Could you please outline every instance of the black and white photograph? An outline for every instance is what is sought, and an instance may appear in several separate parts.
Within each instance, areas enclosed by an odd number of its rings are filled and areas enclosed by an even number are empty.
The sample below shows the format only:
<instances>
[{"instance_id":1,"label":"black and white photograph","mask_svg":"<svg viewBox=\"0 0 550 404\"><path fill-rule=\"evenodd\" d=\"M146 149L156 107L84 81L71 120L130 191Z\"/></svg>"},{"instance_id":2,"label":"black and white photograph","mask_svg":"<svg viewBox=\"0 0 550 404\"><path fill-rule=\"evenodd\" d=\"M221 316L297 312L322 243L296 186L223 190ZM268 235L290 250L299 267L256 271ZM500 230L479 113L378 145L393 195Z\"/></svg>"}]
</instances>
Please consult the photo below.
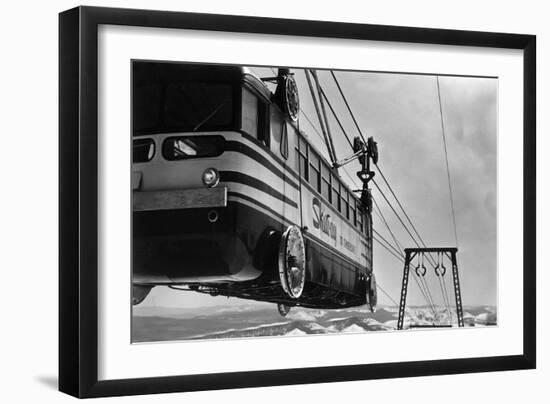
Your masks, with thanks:
<instances>
[{"instance_id":1,"label":"black and white photograph","mask_svg":"<svg viewBox=\"0 0 550 404\"><path fill-rule=\"evenodd\" d=\"M470 327L498 327L497 201L498 77L315 69L311 67L252 66L191 63L185 61L131 60L132 298L131 343L263 337L292 337L347 333L391 332Z\"/></svg>"},{"instance_id":2,"label":"black and white photograph","mask_svg":"<svg viewBox=\"0 0 550 404\"><path fill-rule=\"evenodd\" d=\"M543 401L550 376L550 328L544 308L550 307L550 276L543 251L550 242L550 159L544 155L550 148L550 74L550 26L544 2L463 1L451 5L433 0L307 2L240 0L173 1L111 0L39 2L3 2L2 83L2 280L1 403L70 404L81 398L113 404L282 404L332 404L347 401L389 404L450 404Z\"/></svg>"}]
</instances>

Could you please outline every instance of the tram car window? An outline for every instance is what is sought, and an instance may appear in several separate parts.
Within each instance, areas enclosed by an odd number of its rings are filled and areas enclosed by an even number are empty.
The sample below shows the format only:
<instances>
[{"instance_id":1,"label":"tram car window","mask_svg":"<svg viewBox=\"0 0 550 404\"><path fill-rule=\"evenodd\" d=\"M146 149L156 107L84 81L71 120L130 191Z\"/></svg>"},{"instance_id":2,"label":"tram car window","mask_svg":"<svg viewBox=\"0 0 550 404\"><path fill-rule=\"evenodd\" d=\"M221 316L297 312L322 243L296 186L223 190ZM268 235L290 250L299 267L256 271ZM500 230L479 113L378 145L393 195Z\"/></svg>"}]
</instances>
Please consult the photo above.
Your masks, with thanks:
<instances>
[{"instance_id":1,"label":"tram car window","mask_svg":"<svg viewBox=\"0 0 550 404\"><path fill-rule=\"evenodd\" d=\"M200 135L198 136L187 136L169 137L164 140L162 150L163 157L167 160L180 160L192 158L211 157L216 157L222 154L225 148L225 137L218 135Z\"/></svg>"},{"instance_id":2,"label":"tram car window","mask_svg":"<svg viewBox=\"0 0 550 404\"><path fill-rule=\"evenodd\" d=\"M321 193L324 198L330 203L332 202L331 194L330 171L329 166L322 162L321 167L321 174L322 179L321 186Z\"/></svg>"},{"instance_id":3,"label":"tram car window","mask_svg":"<svg viewBox=\"0 0 550 404\"><path fill-rule=\"evenodd\" d=\"M338 178L333 174L331 174L332 192L332 199L331 201L336 210L340 211L340 197L339 193L340 185Z\"/></svg>"},{"instance_id":4,"label":"tram car window","mask_svg":"<svg viewBox=\"0 0 550 404\"><path fill-rule=\"evenodd\" d=\"M318 155L313 149L309 148L308 158L309 162L309 182L315 190L315 191L320 192L320 160Z\"/></svg>"},{"instance_id":5,"label":"tram car window","mask_svg":"<svg viewBox=\"0 0 550 404\"><path fill-rule=\"evenodd\" d=\"M345 215L346 219L350 220L350 211L348 197L348 191L344 188L342 191L342 196L343 212Z\"/></svg>"},{"instance_id":6,"label":"tram car window","mask_svg":"<svg viewBox=\"0 0 550 404\"><path fill-rule=\"evenodd\" d=\"M344 199L345 188L343 184L340 181L339 186L339 205L338 209L341 214L345 215Z\"/></svg>"},{"instance_id":7,"label":"tram car window","mask_svg":"<svg viewBox=\"0 0 550 404\"><path fill-rule=\"evenodd\" d=\"M357 218L356 201L351 193L349 196L350 215L350 219L355 227L356 225L357 227Z\"/></svg>"},{"instance_id":8,"label":"tram car window","mask_svg":"<svg viewBox=\"0 0 550 404\"><path fill-rule=\"evenodd\" d=\"M268 149L270 146L270 106L266 103L258 99L258 140L261 141Z\"/></svg>"},{"instance_id":9,"label":"tram car window","mask_svg":"<svg viewBox=\"0 0 550 404\"><path fill-rule=\"evenodd\" d=\"M133 163L142 163L150 161L154 157L155 151L155 144L152 138L144 138L140 139L135 139L133 142Z\"/></svg>"},{"instance_id":10,"label":"tram car window","mask_svg":"<svg viewBox=\"0 0 550 404\"><path fill-rule=\"evenodd\" d=\"M302 178L303 178L307 181L309 176L308 173L308 153L307 144L300 135L298 138L298 152L297 156L298 170Z\"/></svg>"},{"instance_id":11,"label":"tram car window","mask_svg":"<svg viewBox=\"0 0 550 404\"><path fill-rule=\"evenodd\" d=\"M358 222L358 226L361 233L363 232L363 213L361 208L359 208L357 214Z\"/></svg>"},{"instance_id":12,"label":"tram car window","mask_svg":"<svg viewBox=\"0 0 550 404\"><path fill-rule=\"evenodd\" d=\"M242 130L246 132L253 137L256 138L258 137L258 107L259 103L257 98L252 92L245 88L243 88L242 91Z\"/></svg>"}]
</instances>

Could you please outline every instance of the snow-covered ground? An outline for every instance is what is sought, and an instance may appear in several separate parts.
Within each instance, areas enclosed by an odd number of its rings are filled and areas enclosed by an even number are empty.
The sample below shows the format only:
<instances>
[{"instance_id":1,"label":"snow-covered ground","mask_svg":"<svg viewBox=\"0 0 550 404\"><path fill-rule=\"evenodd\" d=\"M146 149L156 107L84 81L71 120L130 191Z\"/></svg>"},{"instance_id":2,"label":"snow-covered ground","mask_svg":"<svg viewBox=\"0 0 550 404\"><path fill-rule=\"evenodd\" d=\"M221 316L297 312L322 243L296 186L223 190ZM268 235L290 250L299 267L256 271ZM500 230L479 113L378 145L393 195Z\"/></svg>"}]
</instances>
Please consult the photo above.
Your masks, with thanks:
<instances>
[{"instance_id":1,"label":"snow-covered ground","mask_svg":"<svg viewBox=\"0 0 550 404\"><path fill-rule=\"evenodd\" d=\"M261 309L236 307L234 311L227 307L212 308L206 313L198 316L188 311L170 311L169 315L163 315L162 311L154 312L150 310L142 313L136 312L133 319L133 342L141 342L192 339L241 338L270 336L293 336L317 334L355 333L397 330L397 307L382 307L373 314L365 308L356 308L333 310L318 310L295 308L285 317L279 316L275 306ZM450 325L457 327L456 311L448 311L442 307L409 307L406 312L404 323L404 330L419 327L428 327L434 325ZM495 307L477 306L464 307L464 324L468 327L493 326L497 324L497 316Z\"/></svg>"}]
</instances>

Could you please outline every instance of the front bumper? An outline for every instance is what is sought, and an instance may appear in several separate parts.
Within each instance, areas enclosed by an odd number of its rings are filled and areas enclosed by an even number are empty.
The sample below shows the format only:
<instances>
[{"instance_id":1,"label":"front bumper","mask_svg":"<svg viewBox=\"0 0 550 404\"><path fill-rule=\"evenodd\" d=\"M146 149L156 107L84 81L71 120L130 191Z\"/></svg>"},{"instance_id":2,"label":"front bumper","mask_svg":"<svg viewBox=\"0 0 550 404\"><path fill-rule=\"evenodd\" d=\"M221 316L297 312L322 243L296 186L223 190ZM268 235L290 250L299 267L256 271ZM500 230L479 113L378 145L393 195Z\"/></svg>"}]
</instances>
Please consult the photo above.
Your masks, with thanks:
<instances>
[{"instance_id":1,"label":"front bumper","mask_svg":"<svg viewBox=\"0 0 550 404\"><path fill-rule=\"evenodd\" d=\"M202 188L178 190L144 191L133 191L133 212L147 211L174 210L196 208L221 208L227 206L227 187L217 187L213 188Z\"/></svg>"},{"instance_id":2,"label":"front bumper","mask_svg":"<svg viewBox=\"0 0 550 404\"><path fill-rule=\"evenodd\" d=\"M132 230L133 236L133 282L137 284L196 283L208 283L242 281L256 278L260 273L251 265L251 253L239 235L236 225L238 210L232 205L227 203L227 191L225 187L209 189L174 191L162 191L134 192L134 206ZM216 220L212 220L211 212L215 212Z\"/></svg>"}]
</instances>

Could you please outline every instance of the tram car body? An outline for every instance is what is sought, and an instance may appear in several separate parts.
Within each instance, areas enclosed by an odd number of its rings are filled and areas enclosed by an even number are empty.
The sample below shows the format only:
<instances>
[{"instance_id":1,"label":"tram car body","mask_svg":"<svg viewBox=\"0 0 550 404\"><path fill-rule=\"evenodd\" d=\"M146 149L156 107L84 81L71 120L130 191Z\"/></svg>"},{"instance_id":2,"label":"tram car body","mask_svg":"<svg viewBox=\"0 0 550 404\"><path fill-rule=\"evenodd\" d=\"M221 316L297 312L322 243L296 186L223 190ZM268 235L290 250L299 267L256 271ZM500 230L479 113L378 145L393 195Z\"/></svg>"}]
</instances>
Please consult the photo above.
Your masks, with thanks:
<instances>
[{"instance_id":1,"label":"tram car body","mask_svg":"<svg viewBox=\"0 0 550 404\"><path fill-rule=\"evenodd\" d=\"M133 304L141 303L154 286L170 286L198 292L278 303L280 311L296 305L312 308L339 308L376 303L372 255L372 222L370 213L298 128L295 113L289 103L288 80L281 79L276 91L272 92L261 79L245 67L178 63L134 61L132 65L133 186Z\"/></svg>"}]
</instances>

